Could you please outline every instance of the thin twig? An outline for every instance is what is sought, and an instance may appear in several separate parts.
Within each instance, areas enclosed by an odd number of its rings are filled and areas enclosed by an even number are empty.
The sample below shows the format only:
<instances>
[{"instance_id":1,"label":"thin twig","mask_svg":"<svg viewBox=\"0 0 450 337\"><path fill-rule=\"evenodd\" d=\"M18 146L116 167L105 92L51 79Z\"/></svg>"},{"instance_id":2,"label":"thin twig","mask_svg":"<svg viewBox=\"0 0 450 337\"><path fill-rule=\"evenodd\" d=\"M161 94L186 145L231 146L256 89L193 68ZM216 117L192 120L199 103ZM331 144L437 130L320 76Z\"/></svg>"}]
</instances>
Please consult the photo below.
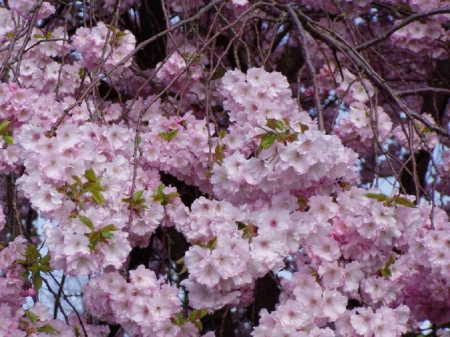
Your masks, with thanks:
<instances>
[{"instance_id":1,"label":"thin twig","mask_svg":"<svg viewBox=\"0 0 450 337\"><path fill-rule=\"evenodd\" d=\"M293 19L299 33L299 40L302 51L308 70L311 79L314 92L314 101L317 114L318 123L318 127L320 131L325 131L323 111L321 104L320 98L321 90L317 77L316 72L311 60L311 56L307 44L307 38L303 26L298 17L294 11L292 5L287 5L287 9L292 18Z\"/></svg>"}]
</instances>

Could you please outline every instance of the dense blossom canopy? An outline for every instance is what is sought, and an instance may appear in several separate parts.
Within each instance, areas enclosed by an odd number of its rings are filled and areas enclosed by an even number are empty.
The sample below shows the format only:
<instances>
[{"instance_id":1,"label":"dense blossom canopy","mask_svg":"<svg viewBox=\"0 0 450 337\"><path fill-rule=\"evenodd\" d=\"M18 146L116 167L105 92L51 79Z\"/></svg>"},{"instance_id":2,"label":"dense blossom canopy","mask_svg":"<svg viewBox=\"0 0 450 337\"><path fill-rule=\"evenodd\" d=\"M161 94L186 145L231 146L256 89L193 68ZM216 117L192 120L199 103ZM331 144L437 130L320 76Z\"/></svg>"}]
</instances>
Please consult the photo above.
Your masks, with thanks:
<instances>
[{"instance_id":1,"label":"dense blossom canopy","mask_svg":"<svg viewBox=\"0 0 450 337\"><path fill-rule=\"evenodd\" d=\"M321 1L311 0L157 0L153 1L125 0L81 1L0 0L0 336L171 336L317 336L388 337L425 334L450 337L450 148L449 119L450 75L450 2L446 0ZM69 285L74 279L82 285L77 290Z\"/></svg>"}]
</instances>

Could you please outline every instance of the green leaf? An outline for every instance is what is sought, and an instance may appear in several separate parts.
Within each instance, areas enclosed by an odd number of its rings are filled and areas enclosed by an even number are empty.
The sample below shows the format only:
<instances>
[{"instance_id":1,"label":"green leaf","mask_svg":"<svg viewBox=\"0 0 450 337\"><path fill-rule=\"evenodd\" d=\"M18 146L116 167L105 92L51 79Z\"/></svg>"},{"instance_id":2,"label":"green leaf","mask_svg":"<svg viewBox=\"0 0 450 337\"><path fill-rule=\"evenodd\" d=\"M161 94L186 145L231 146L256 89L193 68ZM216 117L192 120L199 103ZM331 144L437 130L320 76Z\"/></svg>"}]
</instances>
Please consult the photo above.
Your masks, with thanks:
<instances>
[{"instance_id":1,"label":"green leaf","mask_svg":"<svg viewBox=\"0 0 450 337\"><path fill-rule=\"evenodd\" d=\"M168 142L169 141L168 137L168 133L166 132L160 132L158 135L159 137Z\"/></svg>"},{"instance_id":2,"label":"green leaf","mask_svg":"<svg viewBox=\"0 0 450 337\"><path fill-rule=\"evenodd\" d=\"M226 71L227 70L218 70L216 71L215 71L211 77L211 80L215 80L221 78L225 75Z\"/></svg>"},{"instance_id":3,"label":"green leaf","mask_svg":"<svg viewBox=\"0 0 450 337\"><path fill-rule=\"evenodd\" d=\"M14 143L14 141L12 137L7 135L6 135L2 137L4 138L3 139L5 142L6 143L10 145Z\"/></svg>"},{"instance_id":4,"label":"green leaf","mask_svg":"<svg viewBox=\"0 0 450 337\"><path fill-rule=\"evenodd\" d=\"M34 34L33 37L37 39L44 39L44 36L41 34Z\"/></svg>"},{"instance_id":5,"label":"green leaf","mask_svg":"<svg viewBox=\"0 0 450 337\"><path fill-rule=\"evenodd\" d=\"M184 265L183 264L182 270L178 273L176 274L181 275L187 272L188 270L186 266Z\"/></svg>"},{"instance_id":6,"label":"green leaf","mask_svg":"<svg viewBox=\"0 0 450 337\"><path fill-rule=\"evenodd\" d=\"M162 194L164 189L166 186L164 184L160 184L157 188L157 194Z\"/></svg>"},{"instance_id":7,"label":"green leaf","mask_svg":"<svg viewBox=\"0 0 450 337\"><path fill-rule=\"evenodd\" d=\"M108 225L100 229L102 230L99 231L104 232L110 232L117 231L117 227L116 226L112 224L108 224Z\"/></svg>"},{"instance_id":8,"label":"green leaf","mask_svg":"<svg viewBox=\"0 0 450 337\"><path fill-rule=\"evenodd\" d=\"M390 277L392 275L391 270L387 267L385 267L381 269L380 272L382 276L386 277Z\"/></svg>"},{"instance_id":9,"label":"green leaf","mask_svg":"<svg viewBox=\"0 0 450 337\"><path fill-rule=\"evenodd\" d=\"M379 193L368 193L364 195L369 198L374 199L380 202L389 202L392 200L389 197L383 194Z\"/></svg>"},{"instance_id":10,"label":"green leaf","mask_svg":"<svg viewBox=\"0 0 450 337\"><path fill-rule=\"evenodd\" d=\"M405 197L401 197L395 196L393 199L396 204L398 205L407 206L405 207L415 208L415 204Z\"/></svg>"},{"instance_id":11,"label":"green leaf","mask_svg":"<svg viewBox=\"0 0 450 337\"><path fill-rule=\"evenodd\" d=\"M0 123L0 133L1 135L5 135L7 133L5 133L9 124L12 122L10 121L2 121L4 122Z\"/></svg>"},{"instance_id":12,"label":"green leaf","mask_svg":"<svg viewBox=\"0 0 450 337\"><path fill-rule=\"evenodd\" d=\"M217 244L217 238L215 237L209 241L208 242L205 246L207 248L212 250L215 249L215 248Z\"/></svg>"},{"instance_id":13,"label":"green leaf","mask_svg":"<svg viewBox=\"0 0 450 337\"><path fill-rule=\"evenodd\" d=\"M235 222L239 230L242 230L246 228L247 227L245 223L238 221Z\"/></svg>"},{"instance_id":14,"label":"green leaf","mask_svg":"<svg viewBox=\"0 0 450 337\"><path fill-rule=\"evenodd\" d=\"M143 190L138 190L140 191L135 192L132 197L133 201L135 201L135 202L141 198L144 192Z\"/></svg>"},{"instance_id":15,"label":"green leaf","mask_svg":"<svg viewBox=\"0 0 450 337\"><path fill-rule=\"evenodd\" d=\"M93 231L95 230L95 228L92 222L89 218L85 216L79 215L78 217L87 227Z\"/></svg>"},{"instance_id":16,"label":"green leaf","mask_svg":"<svg viewBox=\"0 0 450 337\"><path fill-rule=\"evenodd\" d=\"M79 68L78 73L79 78L82 79L85 75L85 69L83 68Z\"/></svg>"},{"instance_id":17,"label":"green leaf","mask_svg":"<svg viewBox=\"0 0 450 337\"><path fill-rule=\"evenodd\" d=\"M176 129L174 130L172 130L168 133L169 137L169 141L173 139L178 133L178 130Z\"/></svg>"},{"instance_id":18,"label":"green leaf","mask_svg":"<svg viewBox=\"0 0 450 337\"><path fill-rule=\"evenodd\" d=\"M308 130L309 130L309 126L304 124L301 124L300 122L300 129L302 133L303 133Z\"/></svg>"},{"instance_id":19,"label":"green leaf","mask_svg":"<svg viewBox=\"0 0 450 337\"><path fill-rule=\"evenodd\" d=\"M37 272L33 274L33 281L34 287L37 293L41 288L42 286L42 278L39 272Z\"/></svg>"},{"instance_id":20,"label":"green leaf","mask_svg":"<svg viewBox=\"0 0 450 337\"><path fill-rule=\"evenodd\" d=\"M273 133L266 133L261 136L261 145L263 149L267 149L274 144L274 143L276 139L276 135Z\"/></svg>"},{"instance_id":21,"label":"green leaf","mask_svg":"<svg viewBox=\"0 0 450 337\"><path fill-rule=\"evenodd\" d=\"M92 193L92 197L95 202L100 205L103 205L104 203L104 199L103 195L99 192L97 191L93 191Z\"/></svg>"},{"instance_id":22,"label":"green leaf","mask_svg":"<svg viewBox=\"0 0 450 337\"><path fill-rule=\"evenodd\" d=\"M34 273L39 273L40 269L40 265L37 263L32 264L34 265L28 266L28 270L32 271Z\"/></svg>"},{"instance_id":23,"label":"green leaf","mask_svg":"<svg viewBox=\"0 0 450 337\"><path fill-rule=\"evenodd\" d=\"M195 310L190 313L189 317L189 321L192 322L193 322L202 318L207 314L207 310L205 309L201 309L199 310Z\"/></svg>"},{"instance_id":24,"label":"green leaf","mask_svg":"<svg viewBox=\"0 0 450 337\"><path fill-rule=\"evenodd\" d=\"M47 273L53 270L50 265L51 264L47 263L45 264L41 264L40 267L40 271Z\"/></svg>"},{"instance_id":25,"label":"green leaf","mask_svg":"<svg viewBox=\"0 0 450 337\"><path fill-rule=\"evenodd\" d=\"M72 178L78 185L82 186L83 184L81 180L78 176L74 175L73 174ZM72 188L73 190L73 187Z\"/></svg>"},{"instance_id":26,"label":"green leaf","mask_svg":"<svg viewBox=\"0 0 450 337\"><path fill-rule=\"evenodd\" d=\"M41 256L35 245L31 244L27 247L26 253L25 251L25 256L27 259L28 260L35 260L41 257Z\"/></svg>"},{"instance_id":27,"label":"green leaf","mask_svg":"<svg viewBox=\"0 0 450 337\"><path fill-rule=\"evenodd\" d=\"M195 326L196 326L199 331L202 331L203 327L201 322L202 321L198 320L194 322L193 322Z\"/></svg>"},{"instance_id":28,"label":"green leaf","mask_svg":"<svg viewBox=\"0 0 450 337\"><path fill-rule=\"evenodd\" d=\"M281 121L276 119L270 118L272 119L267 119L267 126L272 129L275 130L279 129L277 130L283 131L286 129L284 124L283 121Z\"/></svg>"},{"instance_id":29,"label":"green leaf","mask_svg":"<svg viewBox=\"0 0 450 337\"><path fill-rule=\"evenodd\" d=\"M51 325L47 324L44 325L36 329L38 333L39 332L43 332L54 335L59 334L60 332L54 329Z\"/></svg>"},{"instance_id":30,"label":"green leaf","mask_svg":"<svg viewBox=\"0 0 450 337\"><path fill-rule=\"evenodd\" d=\"M179 197L181 195L177 192L172 192L165 195L168 199L170 199L175 197Z\"/></svg>"},{"instance_id":31,"label":"green leaf","mask_svg":"<svg viewBox=\"0 0 450 337\"><path fill-rule=\"evenodd\" d=\"M183 325L186 321L182 313L175 313L175 324L179 326Z\"/></svg>"},{"instance_id":32,"label":"green leaf","mask_svg":"<svg viewBox=\"0 0 450 337\"><path fill-rule=\"evenodd\" d=\"M116 37L117 41L118 41L127 35L128 34L122 31L119 31L116 35Z\"/></svg>"},{"instance_id":33,"label":"green leaf","mask_svg":"<svg viewBox=\"0 0 450 337\"><path fill-rule=\"evenodd\" d=\"M101 232L97 231L94 232L93 232L89 235L90 247L91 251L95 250L96 247L99 241L101 240L102 236Z\"/></svg>"},{"instance_id":34,"label":"green leaf","mask_svg":"<svg viewBox=\"0 0 450 337\"><path fill-rule=\"evenodd\" d=\"M114 237L114 234L111 232L103 232L102 230L101 234L102 232L102 237L106 239L110 239Z\"/></svg>"},{"instance_id":35,"label":"green leaf","mask_svg":"<svg viewBox=\"0 0 450 337\"><path fill-rule=\"evenodd\" d=\"M393 274L392 273L389 267L395 262L395 257L396 256L392 255L391 256L387 262L380 270L380 274L385 277L389 277Z\"/></svg>"},{"instance_id":36,"label":"green leaf","mask_svg":"<svg viewBox=\"0 0 450 337\"><path fill-rule=\"evenodd\" d=\"M25 312L26 317L27 317L31 320L33 324L36 324L38 322L39 318L37 315L32 312L28 310L28 311Z\"/></svg>"},{"instance_id":37,"label":"green leaf","mask_svg":"<svg viewBox=\"0 0 450 337\"><path fill-rule=\"evenodd\" d=\"M199 310L193 310L190 314L188 319L190 322L194 322L197 318L198 320L197 314L198 316Z\"/></svg>"},{"instance_id":38,"label":"green leaf","mask_svg":"<svg viewBox=\"0 0 450 337\"><path fill-rule=\"evenodd\" d=\"M85 183L83 187L83 193L86 192L101 192L105 190L97 183Z\"/></svg>"},{"instance_id":39,"label":"green leaf","mask_svg":"<svg viewBox=\"0 0 450 337\"><path fill-rule=\"evenodd\" d=\"M43 258L42 256L41 263L49 263L50 261L50 253L47 253Z\"/></svg>"},{"instance_id":40,"label":"green leaf","mask_svg":"<svg viewBox=\"0 0 450 337\"><path fill-rule=\"evenodd\" d=\"M223 162L224 156L223 149L224 151L224 146L222 145L217 145L215 149L215 161L217 164L221 164Z\"/></svg>"},{"instance_id":41,"label":"green leaf","mask_svg":"<svg viewBox=\"0 0 450 337\"><path fill-rule=\"evenodd\" d=\"M75 335L76 337L80 337L81 335L80 331L79 330L78 326L75 326L74 329Z\"/></svg>"},{"instance_id":42,"label":"green leaf","mask_svg":"<svg viewBox=\"0 0 450 337\"><path fill-rule=\"evenodd\" d=\"M175 129L168 132L162 132L158 134L159 137L168 142L169 142L178 134L178 130L176 129Z\"/></svg>"},{"instance_id":43,"label":"green leaf","mask_svg":"<svg viewBox=\"0 0 450 337\"><path fill-rule=\"evenodd\" d=\"M87 180L88 178L88 181L93 182L97 182L97 178L95 174L95 173L91 167L88 171L87 169L84 175Z\"/></svg>"}]
</instances>

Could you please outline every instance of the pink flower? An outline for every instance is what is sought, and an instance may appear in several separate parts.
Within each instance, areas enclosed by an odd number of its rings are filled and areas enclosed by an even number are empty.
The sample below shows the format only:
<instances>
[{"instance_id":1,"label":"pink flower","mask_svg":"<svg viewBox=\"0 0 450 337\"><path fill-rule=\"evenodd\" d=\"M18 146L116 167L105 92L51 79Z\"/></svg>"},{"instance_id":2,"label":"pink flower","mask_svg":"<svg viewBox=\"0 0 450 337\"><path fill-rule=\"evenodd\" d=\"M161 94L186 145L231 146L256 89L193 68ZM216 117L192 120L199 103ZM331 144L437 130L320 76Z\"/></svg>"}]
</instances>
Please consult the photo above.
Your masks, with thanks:
<instances>
[{"instance_id":1,"label":"pink flower","mask_svg":"<svg viewBox=\"0 0 450 337\"><path fill-rule=\"evenodd\" d=\"M111 265L119 269L125 261L131 250L131 247L127 239L128 234L123 232L115 232L114 236L108 240L107 244L103 244L98 248L104 256L104 266Z\"/></svg>"},{"instance_id":2,"label":"pink flower","mask_svg":"<svg viewBox=\"0 0 450 337\"><path fill-rule=\"evenodd\" d=\"M148 300L148 304L151 309L152 315L152 320L156 322L160 321L159 322L170 319L170 317L180 308L174 305L165 298L157 294L156 294Z\"/></svg>"},{"instance_id":3,"label":"pink flower","mask_svg":"<svg viewBox=\"0 0 450 337\"><path fill-rule=\"evenodd\" d=\"M239 255L231 253L229 248L225 247L225 245L217 248L213 250L211 257L216 270L220 274L221 278L227 279L230 277L234 276L243 272L246 267L243 261Z\"/></svg>"},{"instance_id":4,"label":"pink flower","mask_svg":"<svg viewBox=\"0 0 450 337\"><path fill-rule=\"evenodd\" d=\"M147 298L143 297L137 297L133 302L131 306L129 315L136 323L146 325L151 323L154 319L153 312L154 308Z\"/></svg>"},{"instance_id":5,"label":"pink flower","mask_svg":"<svg viewBox=\"0 0 450 337\"><path fill-rule=\"evenodd\" d=\"M324 287L330 289L334 289L343 285L344 281L344 269L338 266L337 262L332 263L328 263L324 262L318 269L318 273L322 279L322 283Z\"/></svg>"},{"instance_id":6,"label":"pink flower","mask_svg":"<svg viewBox=\"0 0 450 337\"><path fill-rule=\"evenodd\" d=\"M98 263L95 258L93 258L91 254L77 253L73 255L70 255L67 259L67 265L66 269L68 273L72 276L89 275L94 272L98 271Z\"/></svg>"},{"instance_id":7,"label":"pink flower","mask_svg":"<svg viewBox=\"0 0 450 337\"><path fill-rule=\"evenodd\" d=\"M277 211L279 212L274 212L274 210L264 210L255 214L255 223L258 227L258 234L271 235L277 233L279 234L286 231L289 227L290 223L290 215L288 211L282 210Z\"/></svg>"},{"instance_id":8,"label":"pink flower","mask_svg":"<svg viewBox=\"0 0 450 337\"><path fill-rule=\"evenodd\" d=\"M298 330L302 329L311 319L311 318L303 307L299 307L298 302L293 300L289 300L284 304L280 305L277 309L276 314L278 318L281 325L288 327L293 327Z\"/></svg>"},{"instance_id":9,"label":"pink flower","mask_svg":"<svg viewBox=\"0 0 450 337\"><path fill-rule=\"evenodd\" d=\"M367 308L359 308L354 311L356 312L350 316L350 321L354 329L361 335L365 337L370 337L373 332L373 328L376 324L377 318L371 307Z\"/></svg>"},{"instance_id":10,"label":"pink flower","mask_svg":"<svg viewBox=\"0 0 450 337\"><path fill-rule=\"evenodd\" d=\"M338 259L341 254L339 247L336 241L331 238L321 235L317 235L319 236L315 236L315 239L311 241L311 249L314 254L318 257L322 259L330 262Z\"/></svg>"},{"instance_id":11,"label":"pink flower","mask_svg":"<svg viewBox=\"0 0 450 337\"><path fill-rule=\"evenodd\" d=\"M195 276L198 282L207 286L208 287L212 287L216 285L219 281L220 279L220 275L214 262L213 258L210 256L206 257L208 258L202 260L199 264L199 269Z\"/></svg>"},{"instance_id":12,"label":"pink flower","mask_svg":"<svg viewBox=\"0 0 450 337\"><path fill-rule=\"evenodd\" d=\"M335 321L339 316L345 312L348 299L338 291L332 290L325 290L323 293L323 314L327 317L332 321Z\"/></svg>"},{"instance_id":13,"label":"pink flower","mask_svg":"<svg viewBox=\"0 0 450 337\"><path fill-rule=\"evenodd\" d=\"M285 251L285 241L282 237L278 235L272 236L267 236L259 235L253 239L250 246L252 251L252 256L257 259L271 266L273 263L278 262L282 259L283 254Z\"/></svg>"},{"instance_id":14,"label":"pink flower","mask_svg":"<svg viewBox=\"0 0 450 337\"><path fill-rule=\"evenodd\" d=\"M312 196L309 200L310 207L309 212L314 215L318 222L326 222L336 214L339 209L339 205L333 202L331 197L325 196Z\"/></svg>"},{"instance_id":15,"label":"pink flower","mask_svg":"<svg viewBox=\"0 0 450 337\"><path fill-rule=\"evenodd\" d=\"M139 265L135 270L131 270L130 273L130 279L133 284L138 287L141 287L156 288L158 285L154 272L150 270L145 268L143 265Z\"/></svg>"},{"instance_id":16,"label":"pink flower","mask_svg":"<svg viewBox=\"0 0 450 337\"><path fill-rule=\"evenodd\" d=\"M63 253L67 255L73 255L77 253L89 254L90 252L89 245L89 241L87 237L85 235L72 233L68 232L70 233L66 233L65 232Z\"/></svg>"},{"instance_id":17,"label":"pink flower","mask_svg":"<svg viewBox=\"0 0 450 337\"><path fill-rule=\"evenodd\" d=\"M362 266L359 262L355 261L353 261L350 263L345 265L344 271L345 275L345 282L344 289L347 291L353 291L358 290L360 281L364 278L364 274L362 270L361 271Z\"/></svg>"},{"instance_id":18,"label":"pink flower","mask_svg":"<svg viewBox=\"0 0 450 337\"><path fill-rule=\"evenodd\" d=\"M48 185L42 185L38 191L32 195L30 199L35 208L42 211L50 211L55 209L61 205L63 200L64 196L52 188Z\"/></svg>"},{"instance_id":19,"label":"pink flower","mask_svg":"<svg viewBox=\"0 0 450 337\"><path fill-rule=\"evenodd\" d=\"M287 145L284 151L280 155L282 162L280 168L289 167L293 167L296 173L300 174L304 174L308 172L308 170L311 165L308 155L302 155L298 149L298 143L294 142Z\"/></svg>"}]
</instances>

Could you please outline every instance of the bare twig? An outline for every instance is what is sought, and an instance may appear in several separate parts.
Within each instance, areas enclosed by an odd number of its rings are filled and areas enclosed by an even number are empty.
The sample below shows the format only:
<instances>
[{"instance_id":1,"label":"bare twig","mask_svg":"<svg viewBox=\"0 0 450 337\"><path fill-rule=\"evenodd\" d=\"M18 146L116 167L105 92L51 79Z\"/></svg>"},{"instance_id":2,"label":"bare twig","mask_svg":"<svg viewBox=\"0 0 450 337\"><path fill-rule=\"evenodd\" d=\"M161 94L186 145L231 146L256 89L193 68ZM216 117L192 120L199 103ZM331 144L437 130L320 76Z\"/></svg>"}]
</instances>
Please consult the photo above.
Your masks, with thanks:
<instances>
[{"instance_id":1,"label":"bare twig","mask_svg":"<svg viewBox=\"0 0 450 337\"><path fill-rule=\"evenodd\" d=\"M296 26L297 30L299 34L299 40L302 51L310 77L314 91L314 101L317 114L318 123L318 127L320 131L325 131L323 111L321 104L320 97L321 92L315 69L312 63L311 58L307 44L307 38L303 26L295 12L292 5L287 5L287 9Z\"/></svg>"}]
</instances>

